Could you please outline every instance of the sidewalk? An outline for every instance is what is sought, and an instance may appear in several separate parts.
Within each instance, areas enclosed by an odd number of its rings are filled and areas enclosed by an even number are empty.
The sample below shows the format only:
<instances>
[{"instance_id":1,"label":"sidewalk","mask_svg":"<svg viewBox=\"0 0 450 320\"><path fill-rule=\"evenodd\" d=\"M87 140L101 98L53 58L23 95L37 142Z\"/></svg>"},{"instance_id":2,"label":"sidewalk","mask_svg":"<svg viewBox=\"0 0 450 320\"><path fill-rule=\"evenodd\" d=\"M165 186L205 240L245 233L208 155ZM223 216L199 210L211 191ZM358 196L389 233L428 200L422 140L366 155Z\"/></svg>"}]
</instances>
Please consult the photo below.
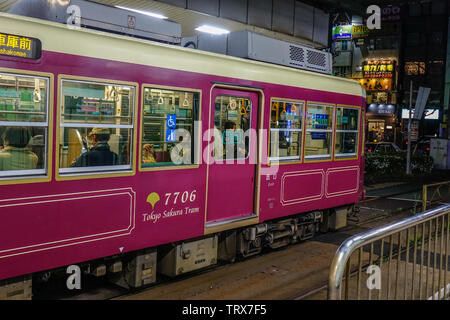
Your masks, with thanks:
<instances>
[{"instance_id":1,"label":"sidewalk","mask_svg":"<svg viewBox=\"0 0 450 320\"><path fill-rule=\"evenodd\" d=\"M366 191L366 193L370 191L377 190L381 189L388 188L405 184L407 184L407 182L386 182L382 183L368 185L365 185L364 188Z\"/></svg>"}]
</instances>

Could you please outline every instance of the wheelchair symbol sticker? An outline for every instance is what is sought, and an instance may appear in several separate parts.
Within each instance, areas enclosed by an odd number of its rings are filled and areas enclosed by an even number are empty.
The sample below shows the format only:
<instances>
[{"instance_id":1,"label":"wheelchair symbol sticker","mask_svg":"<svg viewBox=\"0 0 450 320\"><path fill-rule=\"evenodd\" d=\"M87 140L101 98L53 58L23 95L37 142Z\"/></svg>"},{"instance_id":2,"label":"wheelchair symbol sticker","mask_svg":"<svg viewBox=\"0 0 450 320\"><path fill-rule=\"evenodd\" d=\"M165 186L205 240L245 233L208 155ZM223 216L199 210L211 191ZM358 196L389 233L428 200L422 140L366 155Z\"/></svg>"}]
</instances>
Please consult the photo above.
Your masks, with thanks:
<instances>
[{"instance_id":1,"label":"wheelchair symbol sticker","mask_svg":"<svg viewBox=\"0 0 450 320\"><path fill-rule=\"evenodd\" d=\"M176 115L167 115L166 124L168 129L169 128L174 129L176 126Z\"/></svg>"}]
</instances>

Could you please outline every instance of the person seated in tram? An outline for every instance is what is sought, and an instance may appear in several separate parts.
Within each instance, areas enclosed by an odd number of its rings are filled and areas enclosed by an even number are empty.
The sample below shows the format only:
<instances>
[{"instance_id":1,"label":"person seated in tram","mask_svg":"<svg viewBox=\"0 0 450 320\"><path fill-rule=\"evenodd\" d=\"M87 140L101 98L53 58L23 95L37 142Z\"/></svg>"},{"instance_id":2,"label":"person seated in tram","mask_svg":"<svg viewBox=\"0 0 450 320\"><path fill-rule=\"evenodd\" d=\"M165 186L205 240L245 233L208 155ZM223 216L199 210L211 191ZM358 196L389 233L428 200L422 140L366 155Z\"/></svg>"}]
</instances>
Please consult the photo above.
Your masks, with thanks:
<instances>
[{"instance_id":1,"label":"person seated in tram","mask_svg":"<svg viewBox=\"0 0 450 320\"><path fill-rule=\"evenodd\" d=\"M13 170L27 170L36 169L38 161L38 156L27 148L27 146L31 139L31 134L28 128L24 127L8 127L4 132L2 136L4 148L0 152L0 171Z\"/></svg>"},{"instance_id":2,"label":"person seated in tram","mask_svg":"<svg viewBox=\"0 0 450 320\"><path fill-rule=\"evenodd\" d=\"M224 144L225 155L224 159L237 159L246 158L247 154L246 145L245 147L246 140L241 141L244 133L242 130L237 130L236 123L230 121L226 121L224 129L225 129L223 142ZM244 148L242 147L244 143ZM226 154L228 151L228 155Z\"/></svg>"},{"instance_id":3,"label":"person seated in tram","mask_svg":"<svg viewBox=\"0 0 450 320\"><path fill-rule=\"evenodd\" d=\"M143 163L156 163L156 158L155 154L154 145L152 144L144 144L143 147L143 155L142 159Z\"/></svg>"},{"instance_id":4,"label":"person seated in tram","mask_svg":"<svg viewBox=\"0 0 450 320\"><path fill-rule=\"evenodd\" d=\"M110 133L109 129L105 128L93 128L89 133L87 137L88 140L92 146L89 151L85 152L77 159L71 164L71 167L79 167L100 166L104 166L119 165L119 158L117 154L111 151L108 142L110 138Z\"/></svg>"},{"instance_id":5,"label":"person seated in tram","mask_svg":"<svg viewBox=\"0 0 450 320\"><path fill-rule=\"evenodd\" d=\"M6 126L0 126L0 149L1 151L4 147L4 145L3 138L2 138L4 133L7 128ZM0 122L4 122L8 121L6 117L4 115L0 114Z\"/></svg>"}]
</instances>

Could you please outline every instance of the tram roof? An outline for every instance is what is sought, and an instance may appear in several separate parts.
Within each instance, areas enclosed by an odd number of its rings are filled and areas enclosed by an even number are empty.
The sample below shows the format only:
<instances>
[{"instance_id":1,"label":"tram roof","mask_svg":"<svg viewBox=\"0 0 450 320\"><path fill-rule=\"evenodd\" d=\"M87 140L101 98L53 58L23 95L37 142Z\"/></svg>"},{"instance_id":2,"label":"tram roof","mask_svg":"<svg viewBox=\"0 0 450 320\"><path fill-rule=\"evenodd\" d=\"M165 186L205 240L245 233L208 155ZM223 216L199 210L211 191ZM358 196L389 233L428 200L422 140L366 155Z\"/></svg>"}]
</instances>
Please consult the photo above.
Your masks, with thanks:
<instances>
[{"instance_id":1,"label":"tram roof","mask_svg":"<svg viewBox=\"0 0 450 320\"><path fill-rule=\"evenodd\" d=\"M365 96L365 91L357 81L273 64L229 56L188 48L171 45L99 31L83 28L76 30L62 24L38 19L4 13L0 13L0 32L21 35L41 39L43 50L137 64L199 73L269 83L361 96ZM104 50L111 47L115 50Z\"/></svg>"}]
</instances>

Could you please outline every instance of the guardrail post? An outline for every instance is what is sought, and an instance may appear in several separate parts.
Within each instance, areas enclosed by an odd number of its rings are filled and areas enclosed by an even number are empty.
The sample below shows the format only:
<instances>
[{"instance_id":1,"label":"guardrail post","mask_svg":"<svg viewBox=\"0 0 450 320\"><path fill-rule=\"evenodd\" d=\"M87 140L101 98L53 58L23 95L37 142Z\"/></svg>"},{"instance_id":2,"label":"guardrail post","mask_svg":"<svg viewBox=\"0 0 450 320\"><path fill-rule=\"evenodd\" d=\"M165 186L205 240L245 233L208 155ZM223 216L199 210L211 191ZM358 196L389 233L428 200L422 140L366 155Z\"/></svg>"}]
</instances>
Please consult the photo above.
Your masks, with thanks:
<instances>
[{"instance_id":1,"label":"guardrail post","mask_svg":"<svg viewBox=\"0 0 450 320\"><path fill-rule=\"evenodd\" d=\"M423 210L421 211L425 212L426 211L427 203L427 185L423 185L423 194L422 198L423 206Z\"/></svg>"}]
</instances>

